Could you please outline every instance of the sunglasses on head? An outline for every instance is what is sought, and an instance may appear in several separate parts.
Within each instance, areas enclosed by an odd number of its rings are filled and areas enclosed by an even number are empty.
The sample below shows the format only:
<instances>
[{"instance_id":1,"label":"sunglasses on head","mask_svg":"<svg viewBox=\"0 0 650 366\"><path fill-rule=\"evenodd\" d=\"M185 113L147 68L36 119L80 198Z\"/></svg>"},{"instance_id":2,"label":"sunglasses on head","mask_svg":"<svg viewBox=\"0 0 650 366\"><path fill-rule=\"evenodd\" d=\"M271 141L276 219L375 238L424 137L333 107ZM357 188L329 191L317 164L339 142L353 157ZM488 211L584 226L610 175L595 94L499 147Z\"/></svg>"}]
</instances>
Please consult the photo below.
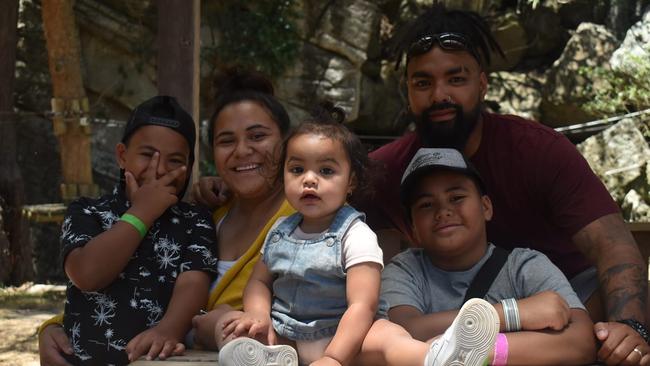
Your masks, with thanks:
<instances>
[{"instance_id":1,"label":"sunglasses on head","mask_svg":"<svg viewBox=\"0 0 650 366\"><path fill-rule=\"evenodd\" d=\"M476 50L471 43L466 37L459 33L445 32L446 33L430 34L422 36L415 40L409 47L407 53L407 58L409 58L427 53L434 45L436 42L443 50L454 51L467 51L481 64L481 60Z\"/></svg>"}]
</instances>

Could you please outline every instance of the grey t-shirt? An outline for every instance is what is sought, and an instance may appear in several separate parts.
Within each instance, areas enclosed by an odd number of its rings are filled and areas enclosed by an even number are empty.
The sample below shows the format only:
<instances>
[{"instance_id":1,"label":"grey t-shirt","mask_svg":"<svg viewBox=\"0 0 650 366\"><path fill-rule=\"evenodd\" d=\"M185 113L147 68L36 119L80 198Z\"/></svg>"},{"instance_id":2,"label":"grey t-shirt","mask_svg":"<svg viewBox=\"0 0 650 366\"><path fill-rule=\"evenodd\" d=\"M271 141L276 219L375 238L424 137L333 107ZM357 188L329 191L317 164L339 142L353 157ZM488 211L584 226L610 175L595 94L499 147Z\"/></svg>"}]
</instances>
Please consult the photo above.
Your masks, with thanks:
<instances>
[{"instance_id":1,"label":"grey t-shirt","mask_svg":"<svg viewBox=\"0 0 650 366\"><path fill-rule=\"evenodd\" d=\"M494 245L489 244L485 255L471 268L465 271L448 272L435 267L422 249L410 249L395 256L382 272L381 297L389 303L390 308L402 305L410 305L425 314L461 308L466 291L472 280L494 249ZM563 273L543 254L535 250L523 248L515 248L510 254L506 262L489 289L484 299L493 304L505 298L522 299L546 290L555 291L566 300L570 308L585 309Z\"/></svg>"}]
</instances>

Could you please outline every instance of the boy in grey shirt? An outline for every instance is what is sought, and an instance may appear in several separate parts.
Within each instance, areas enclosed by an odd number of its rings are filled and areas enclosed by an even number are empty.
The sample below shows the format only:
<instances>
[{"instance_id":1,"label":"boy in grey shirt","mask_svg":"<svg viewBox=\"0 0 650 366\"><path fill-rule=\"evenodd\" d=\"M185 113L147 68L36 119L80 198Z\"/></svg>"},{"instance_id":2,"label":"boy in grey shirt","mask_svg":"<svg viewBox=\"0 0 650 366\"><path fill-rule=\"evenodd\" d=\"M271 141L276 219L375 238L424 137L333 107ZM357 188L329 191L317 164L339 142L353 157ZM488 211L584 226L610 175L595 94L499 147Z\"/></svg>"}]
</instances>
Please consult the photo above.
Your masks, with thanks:
<instances>
[{"instance_id":1,"label":"boy in grey shirt","mask_svg":"<svg viewBox=\"0 0 650 366\"><path fill-rule=\"evenodd\" d=\"M404 173L401 186L401 197L421 248L410 249L396 256L383 272L381 296L390 304L389 319L403 326L417 339L425 340L444 332L463 303L467 290L481 268L495 250L495 246L487 242L485 224L493 215L492 205L479 175L457 149L422 149L418 151ZM534 250L519 248L512 251L483 298L493 304L499 314L502 326L492 355L488 357L492 365L518 364L585 364L595 360L596 351L590 318L562 272L543 254Z\"/></svg>"}]
</instances>

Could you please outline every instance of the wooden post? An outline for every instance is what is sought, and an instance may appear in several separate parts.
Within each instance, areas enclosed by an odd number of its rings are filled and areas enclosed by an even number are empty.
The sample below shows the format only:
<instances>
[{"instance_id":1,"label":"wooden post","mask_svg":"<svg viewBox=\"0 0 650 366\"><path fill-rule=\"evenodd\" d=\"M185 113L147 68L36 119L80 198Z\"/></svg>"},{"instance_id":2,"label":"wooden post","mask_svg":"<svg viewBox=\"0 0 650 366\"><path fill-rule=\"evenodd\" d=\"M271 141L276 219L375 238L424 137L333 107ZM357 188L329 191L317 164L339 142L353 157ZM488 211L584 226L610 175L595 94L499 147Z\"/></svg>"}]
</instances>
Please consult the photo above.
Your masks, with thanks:
<instances>
[{"instance_id":1,"label":"wooden post","mask_svg":"<svg viewBox=\"0 0 650 366\"><path fill-rule=\"evenodd\" d=\"M19 0L0 0L0 50L0 128L0 206L0 216L0 249L0 283L10 283L17 285L33 279L32 252L28 223L22 216L21 212L24 201L24 189L22 176L16 158L17 154L16 135L17 116L13 112L14 87L17 40L17 27Z\"/></svg>"},{"instance_id":2,"label":"wooden post","mask_svg":"<svg viewBox=\"0 0 650 366\"><path fill-rule=\"evenodd\" d=\"M157 0L158 14L158 24L157 37L158 54L157 61L158 67L157 78L159 94L172 96L176 98L182 107L188 111L194 119L197 133L197 143L195 147L195 162L192 172L193 179L198 179L199 153L199 92L200 64L199 60L200 38L200 0Z\"/></svg>"},{"instance_id":3,"label":"wooden post","mask_svg":"<svg viewBox=\"0 0 650 366\"><path fill-rule=\"evenodd\" d=\"M47 47L49 68L53 87L52 109L53 113L54 133L58 138L61 156L63 181L61 188L63 200L67 202L79 196L94 196L98 194L97 187L93 184L91 163L90 136L91 130L86 117L88 112L88 104L81 76L80 57L80 44L73 9L73 0L42 0L43 25Z\"/></svg>"}]
</instances>

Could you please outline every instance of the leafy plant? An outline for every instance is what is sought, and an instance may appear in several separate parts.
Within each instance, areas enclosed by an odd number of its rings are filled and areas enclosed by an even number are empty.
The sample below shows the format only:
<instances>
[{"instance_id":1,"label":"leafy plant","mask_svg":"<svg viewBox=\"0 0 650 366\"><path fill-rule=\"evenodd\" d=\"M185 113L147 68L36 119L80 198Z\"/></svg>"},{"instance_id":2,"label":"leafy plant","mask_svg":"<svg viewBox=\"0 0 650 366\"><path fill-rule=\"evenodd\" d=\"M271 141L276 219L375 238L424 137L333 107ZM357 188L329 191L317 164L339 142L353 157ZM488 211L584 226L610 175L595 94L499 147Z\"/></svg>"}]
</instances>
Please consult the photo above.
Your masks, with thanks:
<instances>
[{"instance_id":1,"label":"leafy plant","mask_svg":"<svg viewBox=\"0 0 650 366\"><path fill-rule=\"evenodd\" d=\"M218 3L214 11L210 11L207 16L214 40L214 45L203 47L202 52L204 58L219 65L237 65L255 69L271 76L280 75L293 61L297 57L300 44L296 23L298 16L296 8L297 0L253 0L245 2L234 0L226 0Z\"/></svg>"},{"instance_id":2,"label":"leafy plant","mask_svg":"<svg viewBox=\"0 0 650 366\"><path fill-rule=\"evenodd\" d=\"M630 56L628 66L619 70L614 70L608 67L584 67L578 71L593 82L584 90L589 99L583 107L588 112L600 116L609 116L637 111L650 108L650 65L650 59L646 58Z\"/></svg>"}]
</instances>

